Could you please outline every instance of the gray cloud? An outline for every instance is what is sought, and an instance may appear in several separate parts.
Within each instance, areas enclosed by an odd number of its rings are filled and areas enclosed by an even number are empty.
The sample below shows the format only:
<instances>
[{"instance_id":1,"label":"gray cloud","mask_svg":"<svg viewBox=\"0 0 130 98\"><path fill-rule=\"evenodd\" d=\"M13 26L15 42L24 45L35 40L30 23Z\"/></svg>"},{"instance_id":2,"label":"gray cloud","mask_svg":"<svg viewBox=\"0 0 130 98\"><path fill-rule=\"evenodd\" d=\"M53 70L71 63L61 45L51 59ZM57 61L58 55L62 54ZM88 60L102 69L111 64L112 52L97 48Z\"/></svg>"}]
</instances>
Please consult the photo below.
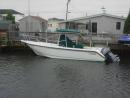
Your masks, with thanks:
<instances>
[{"instance_id":1,"label":"gray cloud","mask_svg":"<svg viewBox=\"0 0 130 98\"><path fill-rule=\"evenodd\" d=\"M108 13L118 15L122 15L126 16L128 13L130 5L130 0L71 0L70 4L69 5L69 10L72 12L69 14L69 18L80 17L85 16L87 12L88 15L101 13L102 12L101 7L104 6L106 8L107 12ZM42 16L46 18L55 17L61 18L65 18L65 16L66 4L67 0L30 0L30 4L31 12L32 15L38 15ZM28 10L28 0L0 0L0 8L4 8L5 9L7 8L14 9L26 14L27 16Z\"/></svg>"}]
</instances>

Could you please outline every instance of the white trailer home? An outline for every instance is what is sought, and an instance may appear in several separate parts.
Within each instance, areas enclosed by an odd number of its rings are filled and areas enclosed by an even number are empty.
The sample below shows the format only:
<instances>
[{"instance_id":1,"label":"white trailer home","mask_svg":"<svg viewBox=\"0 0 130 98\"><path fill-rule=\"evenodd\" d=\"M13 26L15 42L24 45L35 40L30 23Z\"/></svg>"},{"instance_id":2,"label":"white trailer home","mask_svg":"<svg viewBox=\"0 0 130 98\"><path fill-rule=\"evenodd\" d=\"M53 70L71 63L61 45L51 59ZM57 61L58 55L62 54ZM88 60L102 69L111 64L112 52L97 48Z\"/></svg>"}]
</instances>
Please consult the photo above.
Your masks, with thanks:
<instances>
[{"instance_id":1,"label":"white trailer home","mask_svg":"<svg viewBox=\"0 0 130 98\"><path fill-rule=\"evenodd\" d=\"M108 14L104 13L103 14L99 14L90 16L83 17L72 19L67 20L67 23L66 21L60 22L60 28L62 28L62 29L66 27L69 29L76 29L84 31L90 30L89 31L93 33L91 34L100 34L104 33L111 34L122 34L123 32L124 25L126 18L118 16ZM66 23L67 25L67 26L65 25Z\"/></svg>"}]
</instances>

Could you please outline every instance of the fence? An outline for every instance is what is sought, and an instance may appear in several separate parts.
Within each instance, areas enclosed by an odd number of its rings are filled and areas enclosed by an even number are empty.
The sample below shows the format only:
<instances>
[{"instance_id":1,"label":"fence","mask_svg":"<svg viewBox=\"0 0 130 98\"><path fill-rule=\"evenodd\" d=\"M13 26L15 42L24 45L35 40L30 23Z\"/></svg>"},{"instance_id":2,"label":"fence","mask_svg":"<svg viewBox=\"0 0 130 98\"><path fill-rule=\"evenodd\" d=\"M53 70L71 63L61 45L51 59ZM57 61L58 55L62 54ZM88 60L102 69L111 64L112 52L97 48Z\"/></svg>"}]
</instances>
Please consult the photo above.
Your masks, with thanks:
<instances>
[{"instance_id":1,"label":"fence","mask_svg":"<svg viewBox=\"0 0 130 98\"><path fill-rule=\"evenodd\" d=\"M59 37L59 36L61 33L56 32L58 33L43 32L9 32L10 33L8 34L13 36L11 37L12 36L9 37L9 41L14 41L27 40L38 41L42 41L46 42L44 41L55 43L57 43L57 41ZM91 41L94 43L107 43L105 44L112 43L117 43L118 41L119 36L123 35L121 34L92 34L94 35L83 33L71 33L67 32L63 34L67 34L67 36L69 36L72 40L79 41L83 41L85 43L89 43Z\"/></svg>"}]
</instances>

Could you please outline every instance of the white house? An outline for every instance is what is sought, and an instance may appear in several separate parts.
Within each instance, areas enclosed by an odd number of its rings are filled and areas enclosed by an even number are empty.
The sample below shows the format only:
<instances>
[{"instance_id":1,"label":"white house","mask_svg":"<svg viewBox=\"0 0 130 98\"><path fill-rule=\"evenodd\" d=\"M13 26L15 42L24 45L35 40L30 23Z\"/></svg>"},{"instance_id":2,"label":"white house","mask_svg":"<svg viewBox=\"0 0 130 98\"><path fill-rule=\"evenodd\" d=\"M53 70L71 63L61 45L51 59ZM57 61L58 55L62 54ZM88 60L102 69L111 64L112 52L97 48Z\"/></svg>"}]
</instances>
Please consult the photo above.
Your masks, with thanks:
<instances>
[{"instance_id":1,"label":"white house","mask_svg":"<svg viewBox=\"0 0 130 98\"><path fill-rule=\"evenodd\" d=\"M55 32L57 28L58 30L59 27L59 22L64 21L63 19L54 18L50 18L49 20L48 18L48 26L47 31L50 32Z\"/></svg>"},{"instance_id":2,"label":"white house","mask_svg":"<svg viewBox=\"0 0 130 98\"><path fill-rule=\"evenodd\" d=\"M20 31L25 32L45 32L47 28L47 20L44 19L38 16L27 16L19 20L19 27Z\"/></svg>"},{"instance_id":3,"label":"white house","mask_svg":"<svg viewBox=\"0 0 130 98\"><path fill-rule=\"evenodd\" d=\"M14 14L12 15L15 16L15 20L17 23L19 19L22 18L23 18L24 14L15 10L11 9L0 9L0 16L1 14L0 18L2 15L3 20L6 20L6 17L8 13Z\"/></svg>"},{"instance_id":4,"label":"white house","mask_svg":"<svg viewBox=\"0 0 130 98\"><path fill-rule=\"evenodd\" d=\"M67 22L67 23L64 21L60 23L60 28L66 28L64 27L71 29L76 29L84 31L88 30L88 31L93 33L94 34L108 33L113 34L122 34L123 32L124 25L125 21L126 18L118 16L108 14L104 13L103 14L99 14L90 16L82 17L73 19L69 19ZM67 25L67 26L64 25L68 24Z\"/></svg>"}]
</instances>

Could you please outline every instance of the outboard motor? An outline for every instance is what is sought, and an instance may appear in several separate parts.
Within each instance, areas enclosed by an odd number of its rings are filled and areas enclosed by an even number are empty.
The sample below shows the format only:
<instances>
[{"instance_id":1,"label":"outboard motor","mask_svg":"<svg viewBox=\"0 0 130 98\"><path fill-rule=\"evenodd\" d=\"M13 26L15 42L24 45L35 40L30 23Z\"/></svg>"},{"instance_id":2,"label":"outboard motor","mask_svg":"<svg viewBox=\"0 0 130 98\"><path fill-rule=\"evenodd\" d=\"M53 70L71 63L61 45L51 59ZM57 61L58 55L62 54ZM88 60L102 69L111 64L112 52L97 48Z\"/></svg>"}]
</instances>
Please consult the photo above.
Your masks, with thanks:
<instances>
[{"instance_id":1,"label":"outboard motor","mask_svg":"<svg viewBox=\"0 0 130 98\"><path fill-rule=\"evenodd\" d=\"M121 61L120 60L120 58L116 55L111 52L109 48L103 48L101 51L104 56L105 56L105 61L108 63L112 63Z\"/></svg>"}]
</instances>

